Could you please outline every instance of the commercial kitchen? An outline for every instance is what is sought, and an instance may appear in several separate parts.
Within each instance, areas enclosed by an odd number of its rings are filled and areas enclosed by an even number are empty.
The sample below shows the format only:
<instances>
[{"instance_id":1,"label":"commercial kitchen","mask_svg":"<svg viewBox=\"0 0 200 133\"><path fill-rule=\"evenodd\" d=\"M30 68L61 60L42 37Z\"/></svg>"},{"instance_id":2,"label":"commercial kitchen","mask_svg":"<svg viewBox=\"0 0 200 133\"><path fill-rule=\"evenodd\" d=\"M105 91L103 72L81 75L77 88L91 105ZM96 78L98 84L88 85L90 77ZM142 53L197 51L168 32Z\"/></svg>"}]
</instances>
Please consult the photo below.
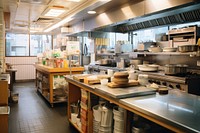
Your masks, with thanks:
<instances>
[{"instance_id":1,"label":"commercial kitchen","mask_svg":"<svg viewBox=\"0 0 200 133\"><path fill-rule=\"evenodd\" d=\"M195 133L200 132L200 21L200 1L196 0L0 0L0 122L0 133L29 133L33 132L44 133L69 133L141 133L162 132L166 133L179 132L188 132Z\"/></svg>"}]
</instances>

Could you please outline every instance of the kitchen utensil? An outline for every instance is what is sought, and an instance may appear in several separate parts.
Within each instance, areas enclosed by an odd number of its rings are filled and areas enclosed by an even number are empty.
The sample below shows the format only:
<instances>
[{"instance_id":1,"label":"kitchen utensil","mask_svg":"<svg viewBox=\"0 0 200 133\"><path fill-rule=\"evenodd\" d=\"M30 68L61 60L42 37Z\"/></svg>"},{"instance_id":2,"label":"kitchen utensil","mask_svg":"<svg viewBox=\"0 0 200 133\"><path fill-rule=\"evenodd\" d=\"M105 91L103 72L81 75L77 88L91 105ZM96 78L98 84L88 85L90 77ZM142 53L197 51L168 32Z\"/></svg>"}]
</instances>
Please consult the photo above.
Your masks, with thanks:
<instances>
[{"instance_id":1,"label":"kitchen utensil","mask_svg":"<svg viewBox=\"0 0 200 133\"><path fill-rule=\"evenodd\" d=\"M198 45L180 45L182 46L178 46L178 51L181 52L194 52L198 50Z\"/></svg>"}]
</instances>

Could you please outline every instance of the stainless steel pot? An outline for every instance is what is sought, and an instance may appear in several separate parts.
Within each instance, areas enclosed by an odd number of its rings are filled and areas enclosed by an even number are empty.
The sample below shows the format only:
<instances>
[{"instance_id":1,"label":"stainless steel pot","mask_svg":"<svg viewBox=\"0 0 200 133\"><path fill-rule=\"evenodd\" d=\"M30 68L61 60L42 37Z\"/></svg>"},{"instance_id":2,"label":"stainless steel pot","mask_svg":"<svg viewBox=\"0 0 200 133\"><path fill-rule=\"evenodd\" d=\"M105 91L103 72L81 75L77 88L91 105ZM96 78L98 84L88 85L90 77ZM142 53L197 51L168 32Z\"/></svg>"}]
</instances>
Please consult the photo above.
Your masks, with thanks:
<instances>
[{"instance_id":1,"label":"stainless steel pot","mask_svg":"<svg viewBox=\"0 0 200 133\"><path fill-rule=\"evenodd\" d=\"M165 68L164 71L165 69L165 74L168 75L185 75L187 73L187 69L188 65L184 65L178 64L179 65L171 64L167 64L166 66L165 64Z\"/></svg>"},{"instance_id":2,"label":"stainless steel pot","mask_svg":"<svg viewBox=\"0 0 200 133\"><path fill-rule=\"evenodd\" d=\"M198 50L198 45L181 45L183 46L178 46L178 51L181 52L193 52Z\"/></svg>"},{"instance_id":3,"label":"stainless steel pot","mask_svg":"<svg viewBox=\"0 0 200 133\"><path fill-rule=\"evenodd\" d=\"M166 64L164 70L166 75L176 75L177 74L176 65L172 64Z\"/></svg>"},{"instance_id":4,"label":"stainless steel pot","mask_svg":"<svg viewBox=\"0 0 200 133\"><path fill-rule=\"evenodd\" d=\"M176 73L179 75L185 75L187 72L188 65L183 65L180 64L176 65Z\"/></svg>"}]
</instances>

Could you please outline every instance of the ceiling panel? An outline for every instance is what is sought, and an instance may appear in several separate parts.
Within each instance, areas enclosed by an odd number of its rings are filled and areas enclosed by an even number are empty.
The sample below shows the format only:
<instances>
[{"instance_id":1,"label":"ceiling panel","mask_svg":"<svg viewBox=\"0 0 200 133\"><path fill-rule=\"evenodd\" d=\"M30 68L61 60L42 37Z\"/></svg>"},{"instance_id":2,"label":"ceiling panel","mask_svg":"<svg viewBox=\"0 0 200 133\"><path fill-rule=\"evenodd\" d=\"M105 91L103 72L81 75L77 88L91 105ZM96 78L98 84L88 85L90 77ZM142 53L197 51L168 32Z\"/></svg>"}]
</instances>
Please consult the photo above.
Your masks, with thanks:
<instances>
[{"instance_id":1,"label":"ceiling panel","mask_svg":"<svg viewBox=\"0 0 200 133\"><path fill-rule=\"evenodd\" d=\"M11 16L10 20L11 24L10 25L11 29L5 29L8 31L12 31L16 29L19 30L21 26L22 30L26 30L34 27L36 29L39 31L42 31L47 28L51 25L56 23L58 22L66 16L70 14L70 13L75 14L74 20L79 21L82 19L86 19L92 16L86 13L88 9L99 9L96 11L104 11L129 1L136 1L134 0L113 0L109 2L107 3L109 4L98 4L98 0L81 0L81 2L73 2L69 0L2 0L3 2L3 8L4 12L10 12L10 16ZM45 20L44 13L47 9L52 7L53 6L60 6L65 8L68 9L64 14L56 18L52 18L48 20Z\"/></svg>"}]
</instances>

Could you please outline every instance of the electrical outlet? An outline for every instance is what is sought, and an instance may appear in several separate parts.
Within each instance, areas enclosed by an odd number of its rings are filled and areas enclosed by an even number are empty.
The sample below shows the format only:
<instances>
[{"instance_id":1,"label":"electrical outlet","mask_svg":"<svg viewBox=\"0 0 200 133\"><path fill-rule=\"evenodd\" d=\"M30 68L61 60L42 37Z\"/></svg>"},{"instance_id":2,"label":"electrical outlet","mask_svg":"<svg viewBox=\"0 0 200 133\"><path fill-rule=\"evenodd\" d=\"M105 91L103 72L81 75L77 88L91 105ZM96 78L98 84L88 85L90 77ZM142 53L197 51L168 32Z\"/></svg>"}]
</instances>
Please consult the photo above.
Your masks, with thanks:
<instances>
[{"instance_id":1,"label":"electrical outlet","mask_svg":"<svg viewBox=\"0 0 200 133\"><path fill-rule=\"evenodd\" d=\"M200 60L197 60L197 66L200 66Z\"/></svg>"}]
</instances>

